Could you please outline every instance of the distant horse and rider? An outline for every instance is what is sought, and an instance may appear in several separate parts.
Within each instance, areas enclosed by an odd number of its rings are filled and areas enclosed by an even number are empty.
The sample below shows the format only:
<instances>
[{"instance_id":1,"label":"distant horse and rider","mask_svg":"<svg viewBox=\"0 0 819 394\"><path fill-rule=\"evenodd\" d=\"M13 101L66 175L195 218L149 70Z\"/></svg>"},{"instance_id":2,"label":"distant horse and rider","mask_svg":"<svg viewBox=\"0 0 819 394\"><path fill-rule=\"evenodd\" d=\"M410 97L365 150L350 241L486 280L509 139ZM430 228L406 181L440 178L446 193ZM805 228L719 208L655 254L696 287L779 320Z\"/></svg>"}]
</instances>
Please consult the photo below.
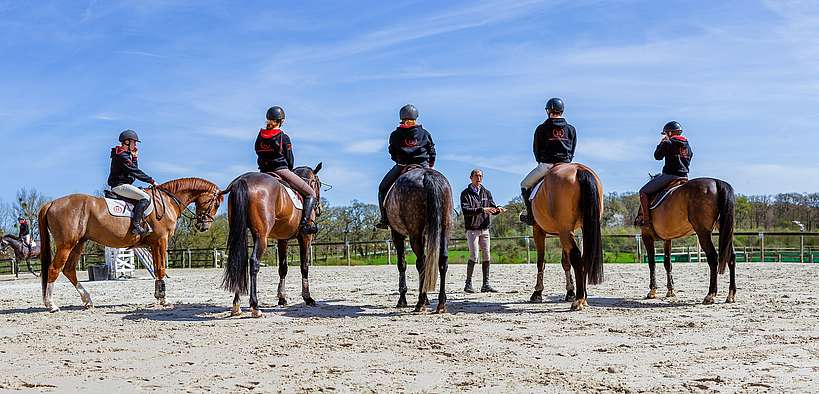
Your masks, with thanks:
<instances>
[{"instance_id":1,"label":"distant horse and rider","mask_svg":"<svg viewBox=\"0 0 819 394\"><path fill-rule=\"evenodd\" d=\"M14 261L15 265L25 260L27 266L28 272L38 277L38 274L32 269L31 260L39 258L40 254L40 246L36 244L35 245L27 244L18 237L8 234L0 238L0 252L10 248L12 249ZM16 268L15 275L19 275Z\"/></svg>"}]
</instances>

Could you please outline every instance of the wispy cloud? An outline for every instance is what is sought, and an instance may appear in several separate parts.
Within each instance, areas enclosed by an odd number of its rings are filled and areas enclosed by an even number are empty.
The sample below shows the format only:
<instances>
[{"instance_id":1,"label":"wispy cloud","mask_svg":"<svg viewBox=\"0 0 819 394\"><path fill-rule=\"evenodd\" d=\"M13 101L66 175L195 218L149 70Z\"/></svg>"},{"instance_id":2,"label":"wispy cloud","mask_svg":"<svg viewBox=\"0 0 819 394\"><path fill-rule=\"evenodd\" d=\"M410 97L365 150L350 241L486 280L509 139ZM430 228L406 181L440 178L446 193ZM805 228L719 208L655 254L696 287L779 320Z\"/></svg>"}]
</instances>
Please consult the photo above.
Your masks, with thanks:
<instances>
[{"instance_id":1,"label":"wispy cloud","mask_svg":"<svg viewBox=\"0 0 819 394\"><path fill-rule=\"evenodd\" d=\"M379 152L384 150L387 145L386 141L383 139L366 139L351 143L344 147L345 152L362 154Z\"/></svg>"},{"instance_id":2,"label":"wispy cloud","mask_svg":"<svg viewBox=\"0 0 819 394\"><path fill-rule=\"evenodd\" d=\"M109 121L118 120L119 118L117 115L109 113L101 112L103 113L98 113L93 115L92 117L93 119Z\"/></svg>"},{"instance_id":3,"label":"wispy cloud","mask_svg":"<svg viewBox=\"0 0 819 394\"><path fill-rule=\"evenodd\" d=\"M154 53L142 51L128 50L120 50L120 51L115 52L120 54L138 56L156 58L166 59L170 57L168 56L162 55Z\"/></svg>"}]
</instances>

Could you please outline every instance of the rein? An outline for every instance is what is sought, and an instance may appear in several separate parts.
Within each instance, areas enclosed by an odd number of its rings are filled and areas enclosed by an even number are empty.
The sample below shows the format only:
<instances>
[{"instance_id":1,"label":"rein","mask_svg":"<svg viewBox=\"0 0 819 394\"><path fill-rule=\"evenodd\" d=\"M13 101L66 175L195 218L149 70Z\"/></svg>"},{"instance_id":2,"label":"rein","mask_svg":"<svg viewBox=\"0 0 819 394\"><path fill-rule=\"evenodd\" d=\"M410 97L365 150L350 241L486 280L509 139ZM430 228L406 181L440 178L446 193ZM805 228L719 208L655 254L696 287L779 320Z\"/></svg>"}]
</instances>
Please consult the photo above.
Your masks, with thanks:
<instances>
[{"instance_id":1,"label":"rein","mask_svg":"<svg viewBox=\"0 0 819 394\"><path fill-rule=\"evenodd\" d=\"M199 216L194 212L177 197L171 192L157 186L152 188L154 194L154 198L156 201L156 191L157 189L171 197L179 209L181 217L185 217L184 213L187 212L192 216L195 221ZM155 210L155 214L158 221L164 217L166 213L165 199L159 199L162 201L163 211L162 215L159 215L158 210ZM220 192L212 192L213 196L208 201L208 207L216 199ZM206 210L202 215L204 219L215 220L213 216L209 214Z\"/></svg>"}]
</instances>

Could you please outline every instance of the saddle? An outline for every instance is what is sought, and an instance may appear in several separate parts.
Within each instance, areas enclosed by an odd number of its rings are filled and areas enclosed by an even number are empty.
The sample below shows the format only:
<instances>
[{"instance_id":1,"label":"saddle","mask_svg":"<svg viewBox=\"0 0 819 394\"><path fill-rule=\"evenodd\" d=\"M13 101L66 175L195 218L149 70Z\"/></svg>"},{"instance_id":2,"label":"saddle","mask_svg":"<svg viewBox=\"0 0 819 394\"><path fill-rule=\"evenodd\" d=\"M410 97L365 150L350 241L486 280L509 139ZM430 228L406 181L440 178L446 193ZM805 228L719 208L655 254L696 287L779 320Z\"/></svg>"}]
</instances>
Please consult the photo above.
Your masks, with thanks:
<instances>
[{"instance_id":1,"label":"saddle","mask_svg":"<svg viewBox=\"0 0 819 394\"><path fill-rule=\"evenodd\" d=\"M675 180L671 182L662 190L654 194L648 196L650 201L649 208L651 210L653 210L659 206L675 191L682 186L688 182L688 178L681 178Z\"/></svg>"},{"instance_id":2,"label":"saddle","mask_svg":"<svg viewBox=\"0 0 819 394\"><path fill-rule=\"evenodd\" d=\"M297 210L303 209L303 197L301 193L297 193L289 183L283 178L277 174L273 172L265 172L265 174L269 175L276 179L284 188L289 197Z\"/></svg>"},{"instance_id":3,"label":"saddle","mask_svg":"<svg viewBox=\"0 0 819 394\"><path fill-rule=\"evenodd\" d=\"M108 209L109 214L116 217L131 217L133 208L137 201L119 195L109 190L104 190L104 196ZM143 216L146 217L153 212L154 206L152 199L149 205L146 209Z\"/></svg>"}]
</instances>

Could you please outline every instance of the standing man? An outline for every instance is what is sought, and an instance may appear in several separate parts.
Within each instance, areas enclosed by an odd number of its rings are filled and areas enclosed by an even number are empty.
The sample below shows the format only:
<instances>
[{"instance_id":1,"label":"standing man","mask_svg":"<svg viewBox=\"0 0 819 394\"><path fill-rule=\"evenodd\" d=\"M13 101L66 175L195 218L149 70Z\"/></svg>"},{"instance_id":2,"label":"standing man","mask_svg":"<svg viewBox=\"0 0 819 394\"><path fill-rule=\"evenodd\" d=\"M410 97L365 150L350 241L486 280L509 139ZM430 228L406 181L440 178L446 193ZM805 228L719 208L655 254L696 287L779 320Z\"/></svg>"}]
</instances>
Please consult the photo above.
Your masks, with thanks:
<instances>
[{"instance_id":1,"label":"standing man","mask_svg":"<svg viewBox=\"0 0 819 394\"><path fill-rule=\"evenodd\" d=\"M489 283L490 247L490 237L489 232L490 216L499 214L507 210L501 207L497 207L490 192L482 185L483 177L482 171L478 169L473 169L470 174L471 183L461 192L460 199L469 250L469 259L467 269L467 274L464 291L468 293L475 293L471 280L480 249L483 278L481 292L498 292Z\"/></svg>"}]
</instances>

